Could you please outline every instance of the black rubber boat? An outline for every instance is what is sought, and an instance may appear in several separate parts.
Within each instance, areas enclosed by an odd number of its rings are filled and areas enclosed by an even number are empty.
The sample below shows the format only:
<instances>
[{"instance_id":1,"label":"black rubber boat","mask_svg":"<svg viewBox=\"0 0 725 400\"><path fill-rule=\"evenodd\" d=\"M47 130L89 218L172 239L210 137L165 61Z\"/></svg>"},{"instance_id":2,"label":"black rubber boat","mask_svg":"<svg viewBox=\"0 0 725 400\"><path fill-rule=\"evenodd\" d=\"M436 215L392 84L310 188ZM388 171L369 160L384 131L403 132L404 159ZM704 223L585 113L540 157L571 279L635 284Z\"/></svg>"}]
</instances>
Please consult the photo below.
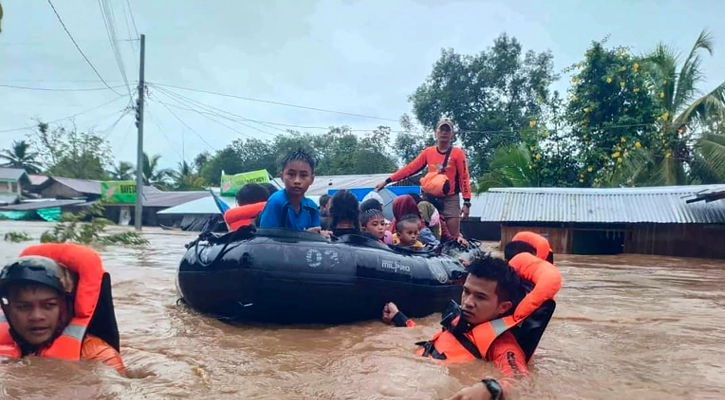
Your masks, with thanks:
<instances>
[{"instance_id":1,"label":"black rubber boat","mask_svg":"<svg viewBox=\"0 0 725 400\"><path fill-rule=\"evenodd\" d=\"M393 300L409 317L421 317L442 311L450 299L460 300L462 282L466 278L464 269L457 259L443 254L453 246L448 244L423 254L385 245L360 235L346 235L337 240L332 241L315 234L277 229L258 228L244 228L238 231L220 236L213 234L203 234L195 241L187 245L187 251L180 264L177 284L182 300L198 311L226 319L280 323L338 323L360 321L380 318L384 304Z\"/></svg>"}]
</instances>

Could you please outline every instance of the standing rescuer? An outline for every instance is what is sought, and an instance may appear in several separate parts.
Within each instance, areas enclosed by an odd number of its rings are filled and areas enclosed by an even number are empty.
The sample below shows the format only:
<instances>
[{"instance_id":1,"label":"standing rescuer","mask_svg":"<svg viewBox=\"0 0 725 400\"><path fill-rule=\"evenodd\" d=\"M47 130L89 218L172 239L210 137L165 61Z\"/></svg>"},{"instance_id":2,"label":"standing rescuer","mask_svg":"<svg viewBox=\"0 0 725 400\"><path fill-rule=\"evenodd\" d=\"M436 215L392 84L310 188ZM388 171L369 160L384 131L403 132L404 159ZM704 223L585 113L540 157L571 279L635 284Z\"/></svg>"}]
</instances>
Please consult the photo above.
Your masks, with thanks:
<instances>
[{"instance_id":1,"label":"standing rescuer","mask_svg":"<svg viewBox=\"0 0 725 400\"><path fill-rule=\"evenodd\" d=\"M0 356L19 358L32 355L74 361L84 360L101 362L114 368L121 374L125 374L125 368L119 353L119 337L111 295L110 276L103 270L100 256L95 251L83 246L65 243L61 244L44 244L31 246L24 250L18 259L6 265L0 272L0 297L2 309L0 316Z\"/></svg>"},{"instance_id":2,"label":"standing rescuer","mask_svg":"<svg viewBox=\"0 0 725 400\"><path fill-rule=\"evenodd\" d=\"M379 190L389 183L396 182L416 174L421 171L427 166L429 170L421 180L421 187L427 198L431 200L441 212L453 238L460 236L460 216L468 217L471 204L471 189L470 178L466 155L463 149L453 146L454 124L450 119L445 118L440 120L436 126L436 145L426 148L411 162L391 175L388 179L380 183L375 188ZM460 200L461 194L463 198L463 207L461 207Z\"/></svg>"}]
</instances>

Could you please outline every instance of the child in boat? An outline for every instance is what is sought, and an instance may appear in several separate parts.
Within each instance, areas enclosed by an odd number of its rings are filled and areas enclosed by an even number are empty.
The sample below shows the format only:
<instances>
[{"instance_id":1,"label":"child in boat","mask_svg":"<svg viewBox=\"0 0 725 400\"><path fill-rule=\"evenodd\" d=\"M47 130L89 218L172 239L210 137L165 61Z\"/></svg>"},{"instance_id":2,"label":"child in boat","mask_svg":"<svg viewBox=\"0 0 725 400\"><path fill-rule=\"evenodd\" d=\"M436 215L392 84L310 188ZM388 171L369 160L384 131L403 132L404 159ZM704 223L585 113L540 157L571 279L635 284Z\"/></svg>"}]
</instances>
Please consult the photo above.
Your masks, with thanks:
<instances>
[{"instance_id":1,"label":"child in boat","mask_svg":"<svg viewBox=\"0 0 725 400\"><path fill-rule=\"evenodd\" d=\"M305 231L324 234L321 230L319 209L315 202L304 195L314 181L314 175L315 159L301 148L291 152L284 157L281 163L282 170L281 177L286 189L278 191L269 197L261 215L260 227L282 228L300 231Z\"/></svg>"},{"instance_id":2,"label":"child in boat","mask_svg":"<svg viewBox=\"0 0 725 400\"><path fill-rule=\"evenodd\" d=\"M418 239L421 221L417 215L406 215L396 223L396 232L393 236L393 244L403 247L408 247L417 250L421 249L425 246Z\"/></svg>"},{"instance_id":3,"label":"child in boat","mask_svg":"<svg viewBox=\"0 0 725 400\"><path fill-rule=\"evenodd\" d=\"M332 231L334 236L339 237L346 234L360 234L359 211L359 204L357 198L352 192L343 189L335 193L330 200L330 204L329 208L332 221Z\"/></svg>"},{"instance_id":4,"label":"child in boat","mask_svg":"<svg viewBox=\"0 0 725 400\"><path fill-rule=\"evenodd\" d=\"M254 183L250 183L243 186L236 194L236 200L238 207L232 208L226 211L224 215L224 219L230 232L235 231L241 227L251 225L259 222L258 218L265 206L266 202L270 195L268 189L259 184Z\"/></svg>"},{"instance_id":5,"label":"child in boat","mask_svg":"<svg viewBox=\"0 0 725 400\"><path fill-rule=\"evenodd\" d=\"M382 206L376 199L368 199L361 204L360 209L360 224L362 232L372 237L384 244L384 241L386 230L385 218L382 210Z\"/></svg>"}]
</instances>

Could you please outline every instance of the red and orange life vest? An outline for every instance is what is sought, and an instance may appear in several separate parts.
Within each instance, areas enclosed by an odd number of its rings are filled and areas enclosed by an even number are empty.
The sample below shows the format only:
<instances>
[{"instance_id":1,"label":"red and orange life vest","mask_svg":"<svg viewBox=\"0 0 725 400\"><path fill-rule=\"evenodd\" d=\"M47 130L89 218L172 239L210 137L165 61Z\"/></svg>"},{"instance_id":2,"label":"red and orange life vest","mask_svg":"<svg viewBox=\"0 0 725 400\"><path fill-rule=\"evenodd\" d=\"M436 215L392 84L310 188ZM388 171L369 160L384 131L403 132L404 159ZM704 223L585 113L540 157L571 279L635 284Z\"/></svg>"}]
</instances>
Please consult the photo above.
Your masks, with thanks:
<instances>
[{"instance_id":1,"label":"red and orange life vest","mask_svg":"<svg viewBox=\"0 0 725 400\"><path fill-rule=\"evenodd\" d=\"M101 289L104 272L99 254L87 247L69 243L51 243L31 246L22 251L21 256L42 256L52 259L72 271L76 272L79 277L75 295L74 310L75 314L60 336L54 340L52 344L40 352L39 356L76 361L80 360L83 340L97 305ZM0 356L16 358L21 357L21 350L10 334L10 327L4 314L0 311Z\"/></svg>"},{"instance_id":2,"label":"red and orange life vest","mask_svg":"<svg viewBox=\"0 0 725 400\"><path fill-rule=\"evenodd\" d=\"M527 231L523 231L517 233L512 239L512 241L522 241L528 243L536 249L536 256L541 259L546 260L551 250L550 244L548 240L543 236L533 232Z\"/></svg>"},{"instance_id":3,"label":"red and orange life vest","mask_svg":"<svg viewBox=\"0 0 725 400\"><path fill-rule=\"evenodd\" d=\"M232 208L226 211L224 215L224 219L230 231L235 231L243 226L251 225L256 217L261 214L267 202L259 202L257 203L250 204Z\"/></svg>"},{"instance_id":4,"label":"red and orange life vest","mask_svg":"<svg viewBox=\"0 0 725 400\"><path fill-rule=\"evenodd\" d=\"M561 274L555 266L529 253L520 253L508 262L518 275L534 284L534 288L524 297L511 315L477 325L467 332L459 334L464 336L463 340L473 345L475 349L468 350L461 340L448 330L443 330L437 333L429 342L420 343L423 347L417 350L416 354L432 358L443 359L452 362L464 362L479 358L472 353L477 350L482 359L486 355L493 342L500 336L521 323L541 307L547 301L553 302L554 295L561 289ZM533 347L527 355L527 360L533 353Z\"/></svg>"}]
</instances>

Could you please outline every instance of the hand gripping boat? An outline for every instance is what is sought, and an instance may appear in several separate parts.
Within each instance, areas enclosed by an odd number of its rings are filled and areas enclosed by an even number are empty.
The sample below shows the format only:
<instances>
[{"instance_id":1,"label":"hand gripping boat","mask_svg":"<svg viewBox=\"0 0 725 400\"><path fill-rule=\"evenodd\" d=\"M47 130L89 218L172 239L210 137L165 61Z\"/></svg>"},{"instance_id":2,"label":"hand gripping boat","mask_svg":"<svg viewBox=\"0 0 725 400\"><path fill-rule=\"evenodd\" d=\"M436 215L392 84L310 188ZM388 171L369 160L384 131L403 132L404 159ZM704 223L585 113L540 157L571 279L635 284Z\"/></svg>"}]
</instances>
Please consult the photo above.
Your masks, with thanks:
<instances>
[{"instance_id":1,"label":"hand gripping boat","mask_svg":"<svg viewBox=\"0 0 725 400\"><path fill-rule=\"evenodd\" d=\"M345 235L336 240L330 240L316 234L278 229L246 227L226 235L203 234L188 246L178 270L178 289L183 301L198 311L226 319L281 323L342 323L380 318L384 304L392 300L411 317L422 317L443 310L450 299L459 299L466 274L458 259L447 255L453 252L454 244L446 244L429 252L421 253L385 245L361 235ZM478 250L465 249L465 255L470 256Z\"/></svg>"}]
</instances>

